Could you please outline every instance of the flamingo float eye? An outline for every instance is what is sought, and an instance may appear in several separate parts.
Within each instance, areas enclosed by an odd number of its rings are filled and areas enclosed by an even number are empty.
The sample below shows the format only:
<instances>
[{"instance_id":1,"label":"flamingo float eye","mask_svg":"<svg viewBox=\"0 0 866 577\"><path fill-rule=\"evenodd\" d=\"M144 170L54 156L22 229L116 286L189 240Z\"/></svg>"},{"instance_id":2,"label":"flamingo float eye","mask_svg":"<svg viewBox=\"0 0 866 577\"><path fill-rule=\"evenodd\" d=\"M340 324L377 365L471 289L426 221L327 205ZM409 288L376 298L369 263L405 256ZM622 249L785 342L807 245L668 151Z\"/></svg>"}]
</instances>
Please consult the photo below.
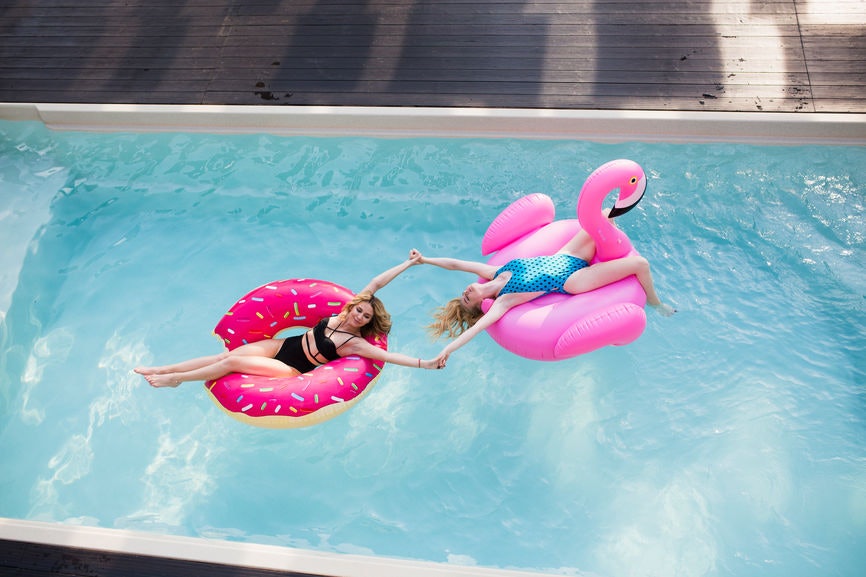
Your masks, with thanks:
<instances>
[{"instance_id":1,"label":"flamingo float eye","mask_svg":"<svg viewBox=\"0 0 866 577\"><path fill-rule=\"evenodd\" d=\"M629 183L632 185L636 184L638 180L638 178L634 176L630 178Z\"/></svg>"}]
</instances>

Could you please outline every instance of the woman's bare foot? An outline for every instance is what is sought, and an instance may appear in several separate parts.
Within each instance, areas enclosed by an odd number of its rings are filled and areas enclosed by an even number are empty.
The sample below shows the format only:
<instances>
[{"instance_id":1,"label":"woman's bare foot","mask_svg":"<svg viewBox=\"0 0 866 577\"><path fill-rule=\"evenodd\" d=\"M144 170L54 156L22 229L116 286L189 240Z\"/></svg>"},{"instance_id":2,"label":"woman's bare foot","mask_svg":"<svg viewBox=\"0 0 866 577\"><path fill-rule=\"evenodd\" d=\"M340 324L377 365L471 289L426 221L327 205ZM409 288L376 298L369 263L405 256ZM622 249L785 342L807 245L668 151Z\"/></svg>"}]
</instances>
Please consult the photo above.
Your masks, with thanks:
<instances>
[{"instance_id":1,"label":"woman's bare foot","mask_svg":"<svg viewBox=\"0 0 866 577\"><path fill-rule=\"evenodd\" d=\"M176 387L182 382L171 374L147 374L149 375L144 375L149 384L155 388L172 387Z\"/></svg>"},{"instance_id":2,"label":"woman's bare foot","mask_svg":"<svg viewBox=\"0 0 866 577\"><path fill-rule=\"evenodd\" d=\"M136 373L145 376L147 375L160 374L160 367L137 367L132 370Z\"/></svg>"},{"instance_id":3,"label":"woman's bare foot","mask_svg":"<svg viewBox=\"0 0 866 577\"><path fill-rule=\"evenodd\" d=\"M669 317L676 313L676 309L669 305L660 302L660 303L650 305L660 314L665 317Z\"/></svg>"}]
</instances>

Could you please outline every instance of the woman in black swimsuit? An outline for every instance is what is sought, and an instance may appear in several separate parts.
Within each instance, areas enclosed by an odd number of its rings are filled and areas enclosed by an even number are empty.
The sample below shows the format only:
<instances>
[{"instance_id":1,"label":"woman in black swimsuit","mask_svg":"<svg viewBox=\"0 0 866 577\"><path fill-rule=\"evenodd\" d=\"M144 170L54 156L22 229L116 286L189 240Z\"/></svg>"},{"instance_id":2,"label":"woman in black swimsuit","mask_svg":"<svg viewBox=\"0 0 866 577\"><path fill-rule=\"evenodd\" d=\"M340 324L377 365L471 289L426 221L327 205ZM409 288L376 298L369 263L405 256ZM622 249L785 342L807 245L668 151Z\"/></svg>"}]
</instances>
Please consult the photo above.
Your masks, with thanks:
<instances>
[{"instance_id":1,"label":"woman in black swimsuit","mask_svg":"<svg viewBox=\"0 0 866 577\"><path fill-rule=\"evenodd\" d=\"M410 267L419 263L420 254L378 275L344 307L339 315L324 319L303 334L292 337L269 339L243 345L231 351L164 366L135 368L135 372L142 375L153 387L175 387L186 381L205 381L219 378L229 373L241 373L272 377L291 377L311 370L317 366L343 356L356 355L408 367L433 369L437 368L435 360L426 360L380 349L365 340L367 336L389 333L391 326L390 316L381 302L374 294Z\"/></svg>"}]
</instances>

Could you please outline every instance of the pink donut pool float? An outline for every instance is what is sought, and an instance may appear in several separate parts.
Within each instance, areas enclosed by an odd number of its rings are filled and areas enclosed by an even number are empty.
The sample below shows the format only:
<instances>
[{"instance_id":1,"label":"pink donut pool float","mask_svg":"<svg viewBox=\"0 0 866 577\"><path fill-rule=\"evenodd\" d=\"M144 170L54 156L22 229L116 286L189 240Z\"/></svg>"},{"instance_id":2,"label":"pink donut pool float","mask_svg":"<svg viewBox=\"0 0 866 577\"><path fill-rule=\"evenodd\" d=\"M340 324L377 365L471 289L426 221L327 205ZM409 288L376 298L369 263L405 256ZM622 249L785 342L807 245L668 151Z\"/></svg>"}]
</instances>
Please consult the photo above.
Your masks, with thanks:
<instances>
[{"instance_id":1,"label":"pink donut pool float","mask_svg":"<svg viewBox=\"0 0 866 577\"><path fill-rule=\"evenodd\" d=\"M358 356L346 356L319 366L296 377L274 378L233 373L204 384L215 403L233 418L251 425L270 428L298 428L313 425L334 417L349 409L371 390L385 363ZM230 351L245 343L276 337L281 331L294 328L311 328L323 318L339 314L345 304L355 296L345 287L326 281L310 279L290 279L269 283L255 289L236 302L218 323L214 331ZM383 335L367 341L387 351L387 337Z\"/></svg>"},{"instance_id":2,"label":"pink donut pool float","mask_svg":"<svg viewBox=\"0 0 866 577\"><path fill-rule=\"evenodd\" d=\"M513 308L486 330L500 346L518 355L535 360L554 361L574 357L608 345L623 345L632 342L643 332L646 324L645 306L646 295L636 277L632 276L589 292L575 295L548 294ZM596 242L596 254L590 264L616 259L636 252L626 234L608 221L603 212L602 205L607 195L616 190L620 191L611 215L622 214L637 204L646 189L646 177L640 166L631 160L615 160L602 165L589 176L580 192L577 205L577 219L555 221L555 208L552 200L545 194L533 194L520 198L509 206L491 223L482 240L482 255L492 255L488 262L494 265L502 265L515 258L555 254L583 227ZM486 311L493 302L489 299L481 307Z\"/></svg>"}]
</instances>

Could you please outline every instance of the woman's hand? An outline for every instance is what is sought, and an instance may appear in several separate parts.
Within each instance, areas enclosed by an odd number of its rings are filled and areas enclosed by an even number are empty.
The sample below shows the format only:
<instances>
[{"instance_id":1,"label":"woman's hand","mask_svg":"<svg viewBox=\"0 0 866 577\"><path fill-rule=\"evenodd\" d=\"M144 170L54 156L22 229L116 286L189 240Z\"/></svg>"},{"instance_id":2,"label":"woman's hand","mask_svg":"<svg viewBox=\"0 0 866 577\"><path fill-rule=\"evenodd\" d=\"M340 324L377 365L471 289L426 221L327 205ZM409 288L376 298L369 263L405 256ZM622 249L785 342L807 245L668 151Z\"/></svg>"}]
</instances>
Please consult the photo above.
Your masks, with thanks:
<instances>
[{"instance_id":1,"label":"woman's hand","mask_svg":"<svg viewBox=\"0 0 866 577\"><path fill-rule=\"evenodd\" d=\"M437 359L429 359L425 360L421 360L418 367L425 369L435 369L442 368L438 366Z\"/></svg>"},{"instance_id":2,"label":"woman's hand","mask_svg":"<svg viewBox=\"0 0 866 577\"><path fill-rule=\"evenodd\" d=\"M436 363L435 368L441 369L446 367L447 361L451 353L444 350L432 361Z\"/></svg>"},{"instance_id":3,"label":"woman's hand","mask_svg":"<svg viewBox=\"0 0 866 577\"><path fill-rule=\"evenodd\" d=\"M409 252L409 260L412 261L412 264L423 264L423 256L418 250L413 248Z\"/></svg>"}]
</instances>

